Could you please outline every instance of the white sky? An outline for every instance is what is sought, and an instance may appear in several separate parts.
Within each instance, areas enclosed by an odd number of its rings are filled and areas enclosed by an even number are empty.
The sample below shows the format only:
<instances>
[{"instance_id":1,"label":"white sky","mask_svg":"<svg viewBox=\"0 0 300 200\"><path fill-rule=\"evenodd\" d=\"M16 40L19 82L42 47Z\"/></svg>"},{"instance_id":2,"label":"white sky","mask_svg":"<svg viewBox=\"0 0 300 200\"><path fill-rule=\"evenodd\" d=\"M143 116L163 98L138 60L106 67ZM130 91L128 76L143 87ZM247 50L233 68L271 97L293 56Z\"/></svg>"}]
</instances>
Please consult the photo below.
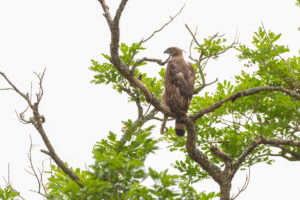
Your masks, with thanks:
<instances>
[{"instance_id":1,"label":"white sky","mask_svg":"<svg viewBox=\"0 0 300 200\"><path fill-rule=\"evenodd\" d=\"M110 38L108 27L102 14L102 10L97 0L0 0L0 70L5 72L18 87L25 91L29 90L31 81L37 83L32 71L40 72L47 67L44 83L45 94L41 104L40 111L46 118L45 128L50 139L60 157L74 167L84 167L92 162L92 148L95 142L106 136L109 130L120 133L121 121L136 117L135 105L127 103L126 97L117 94L108 87L90 84L93 74L88 68L91 64L90 59L102 60L100 53L104 52L108 53ZM146 44L147 50L144 54L149 57L166 58L163 52L168 46L179 46L187 51L191 39L183 24L187 23L193 29L198 25L198 35L201 39L216 32L225 33L227 38L232 39L238 30L240 42L250 44L253 34L263 21L266 28L278 33L283 33L281 43L289 46L292 51L291 55L298 55L300 40L300 32L296 30L300 25L300 8L295 6L295 0L212 0L208 1L200 0L188 0L181 15L169 26ZM0 91L0 153L1 157L0 166L0 177L7 177L7 164L10 163L11 179L15 188L19 190L26 199L35 200L41 197L28 190L36 188L36 180L24 171L29 163L26 155L30 144L29 135L32 135L33 143L39 146L34 148L33 155L37 166L46 158L39 150L44 147L43 143L37 132L29 125L24 125L19 122L15 114L15 110L20 111L25 108L26 104L20 97L9 91ZM299 171L300 164L280 160L271 166L259 165L252 168L250 184L246 191L240 195L239 199L247 200L256 199L288 200L299 199L300 194ZM185 1L180 0L130 0L123 14L121 22L121 40L128 43L137 42L143 37L147 36L164 23L181 8ZM207 71L209 80L213 80L217 77L221 80L230 78L242 69L242 63L239 63L234 53L229 53L209 65ZM168 168L170 161L174 161L177 157L176 153L169 153L165 150L160 153L149 158L148 164L158 169ZM199 191L211 191L219 187L211 181L206 181L200 186ZM242 186L245 176L243 172L237 175L233 183L233 191ZM158 66L152 64L145 67L147 71L153 73L159 70ZM116 7L119 1L106 0L112 12ZM0 79L0 87L5 87L4 82ZM0 179L0 185L4 187L4 182Z\"/></svg>"}]
</instances>

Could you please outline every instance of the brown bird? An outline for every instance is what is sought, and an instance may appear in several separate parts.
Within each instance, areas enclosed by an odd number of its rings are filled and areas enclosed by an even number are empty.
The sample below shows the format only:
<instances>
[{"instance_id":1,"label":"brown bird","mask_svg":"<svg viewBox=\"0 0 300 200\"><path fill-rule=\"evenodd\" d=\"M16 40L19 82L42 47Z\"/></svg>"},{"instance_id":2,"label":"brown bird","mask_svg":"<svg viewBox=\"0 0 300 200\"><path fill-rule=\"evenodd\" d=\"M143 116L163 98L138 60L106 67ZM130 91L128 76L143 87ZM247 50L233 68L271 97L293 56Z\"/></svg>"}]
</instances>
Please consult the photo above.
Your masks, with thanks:
<instances>
[{"instance_id":1,"label":"brown bird","mask_svg":"<svg viewBox=\"0 0 300 200\"><path fill-rule=\"evenodd\" d=\"M165 91L163 97L163 102L170 108L171 112L175 113L176 119L175 123L175 127L176 135L182 137L185 132L185 128L186 116L192 97L194 88L195 78L195 72L193 67L191 63L185 61L182 54L183 51L177 47L169 47L164 53L170 54L170 59L167 66L164 79L165 85ZM164 130L165 122L167 120L167 116L165 114L164 120L161 131L163 134Z\"/></svg>"}]
</instances>

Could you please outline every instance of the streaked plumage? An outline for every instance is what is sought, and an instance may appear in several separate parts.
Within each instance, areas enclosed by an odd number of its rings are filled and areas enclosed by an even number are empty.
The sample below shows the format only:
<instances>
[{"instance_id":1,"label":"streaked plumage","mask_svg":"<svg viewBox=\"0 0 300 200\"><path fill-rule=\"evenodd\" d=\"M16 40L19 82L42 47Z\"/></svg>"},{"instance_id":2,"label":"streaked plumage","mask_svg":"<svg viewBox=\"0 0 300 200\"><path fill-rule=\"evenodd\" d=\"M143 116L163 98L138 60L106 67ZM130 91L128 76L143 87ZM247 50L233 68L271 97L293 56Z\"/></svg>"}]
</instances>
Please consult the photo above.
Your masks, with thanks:
<instances>
[{"instance_id":1,"label":"streaked plumage","mask_svg":"<svg viewBox=\"0 0 300 200\"><path fill-rule=\"evenodd\" d=\"M172 112L176 114L175 128L177 136L183 136L185 131L185 126L184 124L186 120L186 116L192 97L194 88L195 76L195 72L193 67L191 63L185 61L182 54L182 49L175 47L170 47L164 52L170 54L171 58L168 62L164 79L165 85L165 92L163 98L164 103L169 107Z\"/></svg>"}]
</instances>

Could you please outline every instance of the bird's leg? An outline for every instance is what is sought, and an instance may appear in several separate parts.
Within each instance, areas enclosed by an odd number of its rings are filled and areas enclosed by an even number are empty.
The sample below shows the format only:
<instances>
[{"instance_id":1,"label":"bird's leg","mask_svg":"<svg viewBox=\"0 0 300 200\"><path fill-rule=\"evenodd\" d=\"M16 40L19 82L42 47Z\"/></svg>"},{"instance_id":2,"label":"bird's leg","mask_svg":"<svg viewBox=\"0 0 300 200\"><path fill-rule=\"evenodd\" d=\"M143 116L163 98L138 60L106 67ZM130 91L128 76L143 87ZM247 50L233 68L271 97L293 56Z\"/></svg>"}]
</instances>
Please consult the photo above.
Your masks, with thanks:
<instances>
[{"instance_id":1,"label":"bird's leg","mask_svg":"<svg viewBox=\"0 0 300 200\"><path fill-rule=\"evenodd\" d=\"M168 131L168 128L166 127L166 123L168 119L168 115L166 114L164 114L163 122L162 122L161 126L160 133L163 134Z\"/></svg>"}]
</instances>

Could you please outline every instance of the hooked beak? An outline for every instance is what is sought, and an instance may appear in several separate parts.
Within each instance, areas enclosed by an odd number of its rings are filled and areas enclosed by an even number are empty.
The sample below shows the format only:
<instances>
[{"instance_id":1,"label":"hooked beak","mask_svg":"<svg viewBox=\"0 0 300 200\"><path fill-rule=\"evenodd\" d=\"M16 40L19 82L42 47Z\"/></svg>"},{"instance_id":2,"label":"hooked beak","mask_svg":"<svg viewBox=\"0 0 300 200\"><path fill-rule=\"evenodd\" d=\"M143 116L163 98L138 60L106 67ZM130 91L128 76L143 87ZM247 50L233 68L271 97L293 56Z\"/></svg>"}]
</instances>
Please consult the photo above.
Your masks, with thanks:
<instances>
[{"instance_id":1,"label":"hooked beak","mask_svg":"<svg viewBox=\"0 0 300 200\"><path fill-rule=\"evenodd\" d=\"M169 54L170 53L169 49L166 49L164 52L164 53Z\"/></svg>"}]
</instances>

